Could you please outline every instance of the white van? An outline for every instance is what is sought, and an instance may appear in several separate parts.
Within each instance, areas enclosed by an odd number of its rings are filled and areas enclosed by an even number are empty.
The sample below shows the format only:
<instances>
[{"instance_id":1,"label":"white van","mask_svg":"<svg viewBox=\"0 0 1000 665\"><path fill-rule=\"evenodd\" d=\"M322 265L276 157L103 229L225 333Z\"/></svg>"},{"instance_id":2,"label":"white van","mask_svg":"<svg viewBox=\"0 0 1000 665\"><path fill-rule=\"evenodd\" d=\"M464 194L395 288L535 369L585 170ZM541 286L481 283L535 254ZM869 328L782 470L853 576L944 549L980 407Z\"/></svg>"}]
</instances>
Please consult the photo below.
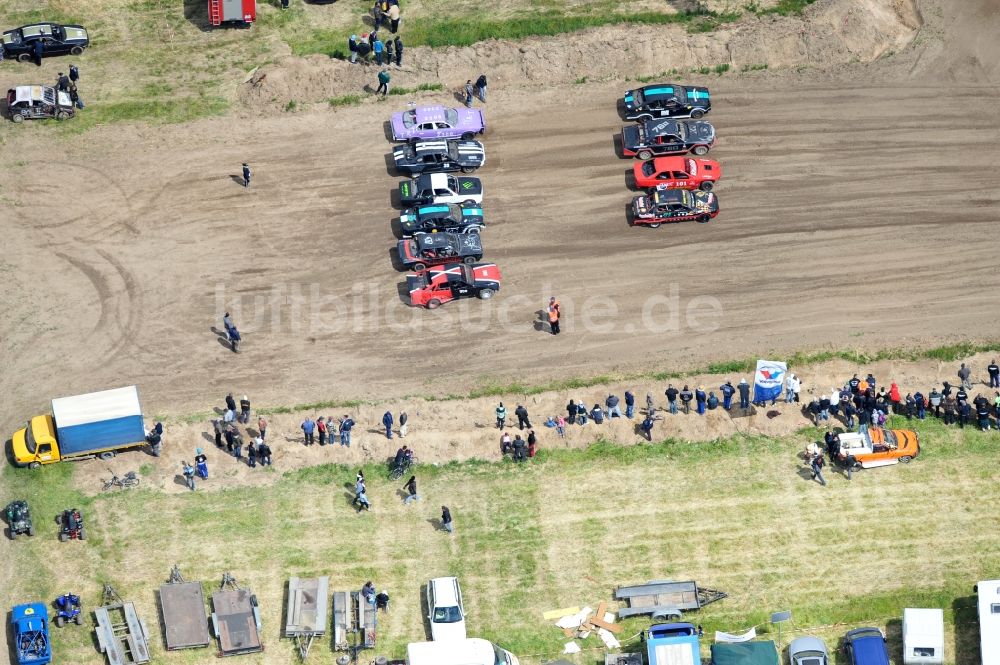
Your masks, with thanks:
<instances>
[{"instance_id":1,"label":"white van","mask_svg":"<svg viewBox=\"0 0 1000 665\"><path fill-rule=\"evenodd\" d=\"M975 588L978 598L978 612L981 641L981 657L983 665L994 665L1000 662L1000 580L991 580L989 581L980 581Z\"/></svg>"},{"instance_id":2,"label":"white van","mask_svg":"<svg viewBox=\"0 0 1000 665\"><path fill-rule=\"evenodd\" d=\"M463 640L467 638L465 619L465 612L460 587L456 577L443 577L431 579L427 585L427 598L428 618L430 625L431 639L435 641L450 640Z\"/></svg>"},{"instance_id":3,"label":"white van","mask_svg":"<svg viewBox=\"0 0 1000 665\"><path fill-rule=\"evenodd\" d=\"M406 665L520 665L516 656L485 639L469 638L463 640L408 643Z\"/></svg>"},{"instance_id":4,"label":"white van","mask_svg":"<svg viewBox=\"0 0 1000 665\"><path fill-rule=\"evenodd\" d=\"M905 608L903 615L902 631L903 637L903 665L944 665L944 617L942 609L927 609Z\"/></svg>"}]
</instances>

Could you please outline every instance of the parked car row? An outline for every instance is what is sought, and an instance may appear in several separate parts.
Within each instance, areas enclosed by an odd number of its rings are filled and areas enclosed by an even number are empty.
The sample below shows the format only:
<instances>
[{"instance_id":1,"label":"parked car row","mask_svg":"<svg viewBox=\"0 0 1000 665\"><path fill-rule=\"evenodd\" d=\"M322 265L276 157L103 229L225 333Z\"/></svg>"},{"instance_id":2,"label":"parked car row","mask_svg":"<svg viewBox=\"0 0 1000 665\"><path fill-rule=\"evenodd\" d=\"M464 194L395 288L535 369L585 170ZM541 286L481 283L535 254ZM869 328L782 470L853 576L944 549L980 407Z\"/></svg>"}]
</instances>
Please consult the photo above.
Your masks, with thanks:
<instances>
[{"instance_id":1,"label":"parked car row","mask_svg":"<svg viewBox=\"0 0 1000 665\"><path fill-rule=\"evenodd\" d=\"M39 22L3 31L0 42L1 60L16 60L20 62L28 62L34 60L40 65L43 57L71 54L80 55L89 44L89 34L83 26L48 22ZM8 90L6 98L9 117L16 124L28 119L67 119L75 116L76 108L68 92L58 90L52 86L34 84L17 86Z\"/></svg>"},{"instance_id":2,"label":"parked car row","mask_svg":"<svg viewBox=\"0 0 1000 665\"><path fill-rule=\"evenodd\" d=\"M397 252L401 266L414 272L405 276L411 305L433 309L448 301L466 297L491 298L500 288L501 275L496 264L482 262L484 252L480 235L485 226L482 204L483 186L480 178L450 175L455 172L470 173L485 164L485 148L474 137L485 132L485 121L480 109L458 109L447 107L417 107L393 115L390 121L391 139L407 142L392 149L396 171L412 178L398 183L399 201L403 209L399 217L400 239L397 244Z\"/></svg>"},{"instance_id":3,"label":"parked car row","mask_svg":"<svg viewBox=\"0 0 1000 665\"><path fill-rule=\"evenodd\" d=\"M639 121L636 125L623 126L621 134L622 155L642 160L634 163L632 176L635 187L646 191L643 195L634 197L630 209L630 224L658 228L662 223L694 220L704 223L715 217L719 211L718 196L710 192L721 177L721 169L717 161L701 158L716 144L715 128L710 123L698 120L712 110L708 88L665 83L627 91L619 104L621 114L625 119Z\"/></svg>"}]
</instances>

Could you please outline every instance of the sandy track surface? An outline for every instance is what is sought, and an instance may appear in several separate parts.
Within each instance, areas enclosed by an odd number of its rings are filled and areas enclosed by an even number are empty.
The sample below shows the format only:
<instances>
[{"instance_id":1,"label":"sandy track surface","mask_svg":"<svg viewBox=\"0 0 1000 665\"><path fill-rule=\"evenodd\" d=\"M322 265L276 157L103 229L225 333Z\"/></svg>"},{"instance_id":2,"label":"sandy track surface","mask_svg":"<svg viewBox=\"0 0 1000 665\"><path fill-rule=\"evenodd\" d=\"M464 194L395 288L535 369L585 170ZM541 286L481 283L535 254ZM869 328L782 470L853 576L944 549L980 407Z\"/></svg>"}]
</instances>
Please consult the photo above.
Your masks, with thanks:
<instances>
[{"instance_id":1,"label":"sandy track surface","mask_svg":"<svg viewBox=\"0 0 1000 665\"><path fill-rule=\"evenodd\" d=\"M995 318L989 314L1000 278L994 266L999 188L994 177L1000 96L987 40L963 39L975 17L954 18L959 6L929 2L922 9L928 24L905 52L875 63L711 79L720 144L710 155L722 162L721 215L711 223L644 229L626 226L628 161L615 156L616 102L625 82L492 91L488 107L485 247L506 275L503 289L488 311L471 301L432 312L408 309L400 300L403 277L391 264L394 178L387 171L382 121L406 100L339 110L249 119L221 118L181 127L116 126L67 141L53 159L50 144L29 129L10 138L4 152L21 157L0 167L5 183L0 229L4 237L3 356L4 431L8 431L52 397L137 382L148 413L189 413L230 389L252 394L257 405L459 392L486 380L539 380L620 370L682 369L702 361L825 346L880 347L992 336ZM679 330L649 329L641 317L651 298L673 295L680 308ZM556 339L534 328L536 313L551 292L561 296L567 313L563 334ZM245 332L244 352L233 356L212 331L228 306ZM618 313L584 320L585 301L603 297ZM254 186L246 192L233 180L243 159L255 167ZM691 320L686 308L700 307L717 302L719 314Z\"/></svg>"}]
</instances>

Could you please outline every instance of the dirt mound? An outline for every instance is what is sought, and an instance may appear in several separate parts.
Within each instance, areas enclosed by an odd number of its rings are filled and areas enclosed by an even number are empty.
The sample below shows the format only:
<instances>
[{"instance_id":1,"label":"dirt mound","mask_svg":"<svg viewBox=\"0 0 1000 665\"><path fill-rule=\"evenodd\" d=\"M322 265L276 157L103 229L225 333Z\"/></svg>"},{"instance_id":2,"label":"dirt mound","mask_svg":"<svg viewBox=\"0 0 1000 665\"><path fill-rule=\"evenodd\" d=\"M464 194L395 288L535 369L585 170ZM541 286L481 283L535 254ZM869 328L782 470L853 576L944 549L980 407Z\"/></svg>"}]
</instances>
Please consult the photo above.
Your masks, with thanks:
<instances>
[{"instance_id":1,"label":"dirt mound","mask_svg":"<svg viewBox=\"0 0 1000 665\"><path fill-rule=\"evenodd\" d=\"M393 86L414 87L422 83L439 82L458 91L467 79L486 71L494 89L562 84L585 78L592 80L633 77L727 65L734 70L766 64L770 68L872 61L889 50L899 50L914 37L921 18L912 0L824 0L813 5L802 17L752 17L708 34L688 34L683 26L609 26L551 38L532 38L521 42L487 41L469 47L429 48L405 48L403 70L392 68ZM290 101L311 103L374 89L377 68L318 56L303 58L288 56L276 64L261 69L255 78L240 89L241 100L250 112L286 107Z\"/></svg>"}]
</instances>

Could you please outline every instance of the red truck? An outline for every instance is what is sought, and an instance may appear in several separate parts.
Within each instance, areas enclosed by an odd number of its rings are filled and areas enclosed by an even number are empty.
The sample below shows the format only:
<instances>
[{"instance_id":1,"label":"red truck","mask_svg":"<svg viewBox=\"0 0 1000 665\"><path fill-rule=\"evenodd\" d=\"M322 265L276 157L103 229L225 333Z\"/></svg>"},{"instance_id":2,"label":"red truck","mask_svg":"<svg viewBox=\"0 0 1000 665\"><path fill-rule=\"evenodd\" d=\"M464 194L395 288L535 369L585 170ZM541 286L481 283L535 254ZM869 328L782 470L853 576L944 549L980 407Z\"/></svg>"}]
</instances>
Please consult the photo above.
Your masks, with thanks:
<instances>
[{"instance_id":1,"label":"red truck","mask_svg":"<svg viewBox=\"0 0 1000 665\"><path fill-rule=\"evenodd\" d=\"M214 26L225 24L234 24L240 26L251 26L256 18L256 0L208 0L208 15L210 24Z\"/></svg>"}]
</instances>

